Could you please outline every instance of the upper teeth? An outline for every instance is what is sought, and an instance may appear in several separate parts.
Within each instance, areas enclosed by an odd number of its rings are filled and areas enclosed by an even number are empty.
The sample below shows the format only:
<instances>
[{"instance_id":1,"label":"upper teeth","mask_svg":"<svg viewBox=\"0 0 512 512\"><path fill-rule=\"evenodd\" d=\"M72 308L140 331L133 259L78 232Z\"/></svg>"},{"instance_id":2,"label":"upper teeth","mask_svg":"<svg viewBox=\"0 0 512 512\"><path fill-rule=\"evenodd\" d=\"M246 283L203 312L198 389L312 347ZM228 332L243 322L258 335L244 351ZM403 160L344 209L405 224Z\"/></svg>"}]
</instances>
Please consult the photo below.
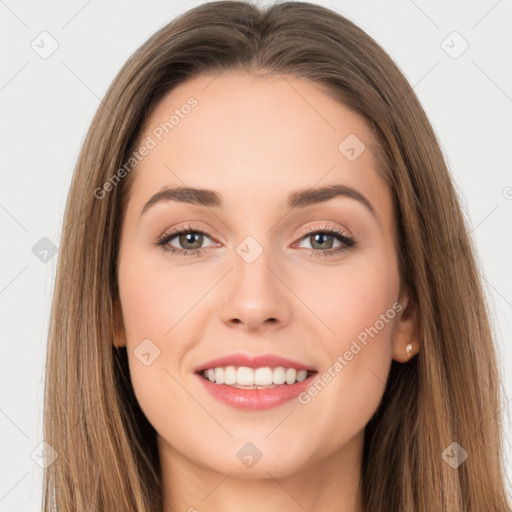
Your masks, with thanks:
<instances>
[{"instance_id":1,"label":"upper teeth","mask_svg":"<svg viewBox=\"0 0 512 512\"><path fill-rule=\"evenodd\" d=\"M226 367L217 367L203 371L203 376L209 380L218 384L251 386L256 385L266 386L274 384L278 385L286 383L291 384L305 380L307 376L307 370L297 370L293 368L276 367L276 368L265 367L257 368L228 366Z\"/></svg>"}]
</instances>

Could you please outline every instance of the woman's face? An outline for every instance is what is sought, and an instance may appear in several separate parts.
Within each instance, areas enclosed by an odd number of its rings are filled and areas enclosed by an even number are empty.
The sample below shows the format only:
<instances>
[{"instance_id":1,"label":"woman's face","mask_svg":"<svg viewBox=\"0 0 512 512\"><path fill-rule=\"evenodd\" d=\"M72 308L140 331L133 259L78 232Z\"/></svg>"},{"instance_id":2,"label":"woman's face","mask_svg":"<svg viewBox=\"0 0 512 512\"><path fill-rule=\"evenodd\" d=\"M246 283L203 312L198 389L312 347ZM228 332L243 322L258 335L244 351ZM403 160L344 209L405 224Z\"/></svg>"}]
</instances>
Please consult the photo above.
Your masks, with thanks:
<instances>
[{"instance_id":1,"label":"woman's face","mask_svg":"<svg viewBox=\"0 0 512 512\"><path fill-rule=\"evenodd\" d=\"M150 116L140 140L137 165L122 228L118 273L122 319L116 342L127 347L131 379L140 406L157 432L161 454L206 469L248 477L287 476L331 460L357 464L361 456L364 429L381 401L392 358L404 362L412 328L407 309L407 297L400 293L391 193L377 172L372 136L361 119L307 80L291 77L257 78L243 72L226 72L217 77L203 76L182 84L165 97ZM337 186L340 194L315 194L320 188ZM239 388L255 378L264 388ZM171 192L176 188L194 188L196 192Z\"/></svg>"}]
</instances>

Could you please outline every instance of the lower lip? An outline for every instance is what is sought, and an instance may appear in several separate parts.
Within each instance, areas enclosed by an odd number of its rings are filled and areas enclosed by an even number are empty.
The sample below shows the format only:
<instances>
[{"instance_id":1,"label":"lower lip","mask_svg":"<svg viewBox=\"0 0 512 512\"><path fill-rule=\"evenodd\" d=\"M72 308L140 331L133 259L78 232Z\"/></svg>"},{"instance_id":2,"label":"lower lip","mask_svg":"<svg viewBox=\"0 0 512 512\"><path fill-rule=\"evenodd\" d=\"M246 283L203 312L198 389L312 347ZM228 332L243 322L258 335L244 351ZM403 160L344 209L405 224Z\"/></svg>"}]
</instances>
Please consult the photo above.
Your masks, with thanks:
<instances>
[{"instance_id":1,"label":"lower lip","mask_svg":"<svg viewBox=\"0 0 512 512\"><path fill-rule=\"evenodd\" d=\"M242 389L220 384L213 383L200 375L196 374L197 377L212 396L223 403L236 408L246 410L263 410L278 406L294 398L307 388L311 383L313 374L303 381L291 385L287 384L280 385L272 388L260 389Z\"/></svg>"}]
</instances>

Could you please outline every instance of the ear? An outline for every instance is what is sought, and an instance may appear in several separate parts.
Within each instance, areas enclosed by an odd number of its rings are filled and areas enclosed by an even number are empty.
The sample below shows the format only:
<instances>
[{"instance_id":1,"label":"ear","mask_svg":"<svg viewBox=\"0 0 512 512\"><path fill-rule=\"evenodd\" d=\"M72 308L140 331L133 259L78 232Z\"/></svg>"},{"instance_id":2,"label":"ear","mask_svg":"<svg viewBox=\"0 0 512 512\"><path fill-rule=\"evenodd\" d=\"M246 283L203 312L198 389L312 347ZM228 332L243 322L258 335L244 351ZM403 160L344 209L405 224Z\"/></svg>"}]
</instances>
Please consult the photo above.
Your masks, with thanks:
<instances>
[{"instance_id":1,"label":"ear","mask_svg":"<svg viewBox=\"0 0 512 512\"><path fill-rule=\"evenodd\" d=\"M114 329L114 334L113 345L117 348L121 347L126 346L126 332L124 326L121 304L120 303L119 298L116 298L113 304L113 311L114 319L113 317Z\"/></svg>"},{"instance_id":2,"label":"ear","mask_svg":"<svg viewBox=\"0 0 512 512\"><path fill-rule=\"evenodd\" d=\"M401 363L407 362L419 352L420 344L420 333L418 313L410 299L409 292L405 286L403 291L400 295L399 304L403 307L397 314L393 338L393 348L392 355L394 360ZM412 345L411 355L407 355L406 348L408 344Z\"/></svg>"}]
</instances>

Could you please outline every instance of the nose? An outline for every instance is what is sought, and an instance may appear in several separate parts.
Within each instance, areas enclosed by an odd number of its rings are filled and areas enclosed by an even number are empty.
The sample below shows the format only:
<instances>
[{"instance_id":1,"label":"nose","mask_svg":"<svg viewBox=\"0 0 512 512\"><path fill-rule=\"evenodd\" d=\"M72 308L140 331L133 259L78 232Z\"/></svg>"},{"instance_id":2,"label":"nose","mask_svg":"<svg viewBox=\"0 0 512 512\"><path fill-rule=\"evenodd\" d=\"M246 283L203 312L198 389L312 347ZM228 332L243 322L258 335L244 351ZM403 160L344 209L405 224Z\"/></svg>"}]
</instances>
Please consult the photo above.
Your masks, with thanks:
<instances>
[{"instance_id":1,"label":"nose","mask_svg":"<svg viewBox=\"0 0 512 512\"><path fill-rule=\"evenodd\" d=\"M234 267L226 278L222 290L220 312L222 321L232 327L251 331L280 329L289 322L291 315L293 294L284 283L287 281L284 270L278 266L276 260L270 257L270 253L264 251L255 261L249 262L235 254Z\"/></svg>"}]
</instances>

